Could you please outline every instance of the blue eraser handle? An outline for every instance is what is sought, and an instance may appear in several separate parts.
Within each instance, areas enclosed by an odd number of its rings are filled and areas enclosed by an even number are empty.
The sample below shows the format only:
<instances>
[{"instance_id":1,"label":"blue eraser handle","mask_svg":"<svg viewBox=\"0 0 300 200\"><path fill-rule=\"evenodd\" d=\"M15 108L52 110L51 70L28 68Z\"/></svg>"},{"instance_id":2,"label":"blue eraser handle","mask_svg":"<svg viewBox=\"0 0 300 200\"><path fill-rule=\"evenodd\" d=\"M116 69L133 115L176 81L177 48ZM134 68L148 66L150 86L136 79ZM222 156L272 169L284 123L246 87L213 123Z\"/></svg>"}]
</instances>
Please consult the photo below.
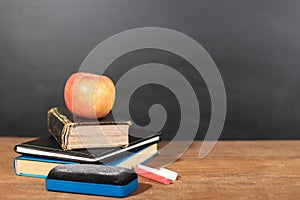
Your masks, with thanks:
<instances>
[{"instance_id":1,"label":"blue eraser handle","mask_svg":"<svg viewBox=\"0 0 300 200\"><path fill-rule=\"evenodd\" d=\"M133 170L119 167L99 165L89 164L66 164L64 165L60 165L52 169L45 180L46 182L46 189L50 191L54 191L75 193L95 195L109 196L118 197L124 197L132 192L137 189L138 183L137 174Z\"/></svg>"}]
</instances>

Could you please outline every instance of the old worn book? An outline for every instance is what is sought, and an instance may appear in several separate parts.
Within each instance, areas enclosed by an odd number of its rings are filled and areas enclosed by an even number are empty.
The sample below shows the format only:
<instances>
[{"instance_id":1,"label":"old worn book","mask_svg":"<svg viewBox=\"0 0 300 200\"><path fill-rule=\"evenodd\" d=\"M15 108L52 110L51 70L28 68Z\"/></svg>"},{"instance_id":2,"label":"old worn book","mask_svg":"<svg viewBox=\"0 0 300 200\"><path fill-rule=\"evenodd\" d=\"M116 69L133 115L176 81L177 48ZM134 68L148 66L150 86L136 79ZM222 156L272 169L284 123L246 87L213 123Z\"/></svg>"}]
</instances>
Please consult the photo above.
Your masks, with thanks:
<instances>
[{"instance_id":1,"label":"old worn book","mask_svg":"<svg viewBox=\"0 0 300 200\"><path fill-rule=\"evenodd\" d=\"M40 178L46 178L47 174L49 173L51 169L59 165L66 164L71 164L82 163L80 162L74 162L58 159L53 159L36 156L21 155L14 159L14 168L16 175L23 176L35 177ZM123 167L127 168L131 168L139 164L148 162L156 155L158 154L157 147L156 143L142 148L137 151L125 154L114 159L106 160L105 165Z\"/></svg>"},{"instance_id":2,"label":"old worn book","mask_svg":"<svg viewBox=\"0 0 300 200\"><path fill-rule=\"evenodd\" d=\"M48 110L48 130L54 137L64 150L87 148L109 147L118 146L128 146L128 136L129 126L131 125L130 121L115 121L110 117L106 117L102 119L89 119L76 117L76 121L73 116L66 108L62 107L56 107Z\"/></svg>"}]
</instances>

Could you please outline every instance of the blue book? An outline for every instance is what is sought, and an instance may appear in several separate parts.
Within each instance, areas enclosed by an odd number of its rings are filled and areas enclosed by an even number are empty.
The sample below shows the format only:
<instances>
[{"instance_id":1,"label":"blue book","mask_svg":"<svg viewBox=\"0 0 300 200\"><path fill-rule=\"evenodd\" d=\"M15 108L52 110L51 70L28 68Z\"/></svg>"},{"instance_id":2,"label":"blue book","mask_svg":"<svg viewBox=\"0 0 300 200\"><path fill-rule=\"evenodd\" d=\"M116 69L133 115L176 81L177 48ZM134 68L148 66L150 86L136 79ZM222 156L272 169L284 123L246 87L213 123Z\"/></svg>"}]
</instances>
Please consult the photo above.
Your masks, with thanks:
<instances>
[{"instance_id":1,"label":"blue book","mask_svg":"<svg viewBox=\"0 0 300 200\"><path fill-rule=\"evenodd\" d=\"M21 155L14 159L14 168L15 174L19 176L23 176L41 178L46 178L51 169L59 165L66 164L78 164L78 162L60 160L48 158L36 156L25 155ZM143 148L135 152L128 153L127 155L111 160L107 160L102 164L113 166L117 166L127 168L131 168L139 164L144 164L148 162L155 157L158 153L157 148L157 144L153 144Z\"/></svg>"}]
</instances>

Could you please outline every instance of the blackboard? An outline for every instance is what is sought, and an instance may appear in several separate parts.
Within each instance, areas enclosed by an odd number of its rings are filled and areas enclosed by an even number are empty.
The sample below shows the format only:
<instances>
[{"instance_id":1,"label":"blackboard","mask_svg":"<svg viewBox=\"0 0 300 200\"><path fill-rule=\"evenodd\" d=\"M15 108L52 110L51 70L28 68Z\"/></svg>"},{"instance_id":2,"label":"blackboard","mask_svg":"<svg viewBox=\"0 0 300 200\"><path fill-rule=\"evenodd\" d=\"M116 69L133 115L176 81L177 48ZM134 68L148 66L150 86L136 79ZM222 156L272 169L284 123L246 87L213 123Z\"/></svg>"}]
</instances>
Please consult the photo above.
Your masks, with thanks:
<instances>
[{"instance_id":1,"label":"blackboard","mask_svg":"<svg viewBox=\"0 0 300 200\"><path fill-rule=\"evenodd\" d=\"M40 136L47 135L46 114L48 109L55 106L63 106L63 87L68 76L77 71L85 56L100 42L113 35L126 30L139 27L163 27L179 31L193 38L205 48L214 60L223 78L227 95L227 115L221 139L285 139L300 138L300 126L299 85L300 61L299 57L300 49L300 1L269 0L259 1L234 0L186 1L108 0L95 1L65 0L1 0L0 5L0 92L1 96L0 113L0 135L17 136ZM118 66L127 66L149 60L176 66L188 66L185 61L169 53L149 50L146 54L141 52L134 52L121 58L115 62L108 72L113 78L118 76ZM203 138L210 119L210 100L204 81L187 69L186 73L190 73L192 82L197 82L199 86L196 90L200 94L201 119L197 139ZM171 104L164 102L170 111L170 120L165 128L169 134L164 139L171 138L176 128L177 115L176 100ZM151 103L155 98L149 100L147 93L154 91L158 94L169 95L163 89L154 85L152 88L147 86L143 88L145 92L135 96L140 102ZM136 103L132 113L143 106ZM147 119L140 118L140 123L146 123Z\"/></svg>"}]
</instances>

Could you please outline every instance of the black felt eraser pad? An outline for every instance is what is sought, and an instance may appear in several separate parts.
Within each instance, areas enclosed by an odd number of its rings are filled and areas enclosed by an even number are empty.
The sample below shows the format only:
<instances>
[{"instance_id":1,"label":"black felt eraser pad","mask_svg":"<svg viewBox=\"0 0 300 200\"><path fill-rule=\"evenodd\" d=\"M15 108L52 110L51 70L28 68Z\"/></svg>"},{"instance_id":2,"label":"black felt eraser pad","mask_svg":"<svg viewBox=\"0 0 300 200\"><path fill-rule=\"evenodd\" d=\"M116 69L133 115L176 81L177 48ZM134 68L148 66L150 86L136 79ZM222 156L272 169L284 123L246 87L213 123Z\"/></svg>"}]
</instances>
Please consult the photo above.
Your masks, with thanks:
<instances>
[{"instance_id":1,"label":"black felt eraser pad","mask_svg":"<svg viewBox=\"0 0 300 200\"><path fill-rule=\"evenodd\" d=\"M113 196L122 197L127 195L136 189L138 184L137 179L137 174L132 170L124 168L111 166L88 164L68 164L64 165L60 165L52 169L49 173L46 179L46 190L67 192L98 195Z\"/></svg>"}]
</instances>

